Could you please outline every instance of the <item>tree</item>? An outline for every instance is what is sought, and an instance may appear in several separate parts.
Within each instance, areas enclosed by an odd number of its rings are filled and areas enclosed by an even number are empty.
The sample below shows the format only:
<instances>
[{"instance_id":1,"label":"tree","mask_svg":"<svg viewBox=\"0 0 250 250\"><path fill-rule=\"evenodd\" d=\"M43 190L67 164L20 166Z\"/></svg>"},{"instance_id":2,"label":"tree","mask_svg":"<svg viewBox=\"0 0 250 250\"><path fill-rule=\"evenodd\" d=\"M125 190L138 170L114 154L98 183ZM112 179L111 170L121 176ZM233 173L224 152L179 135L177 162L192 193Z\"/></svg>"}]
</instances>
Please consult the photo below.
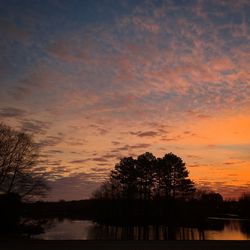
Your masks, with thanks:
<instances>
[{"instance_id":1,"label":"tree","mask_svg":"<svg viewBox=\"0 0 250 250\"><path fill-rule=\"evenodd\" d=\"M23 132L17 131L6 125L0 123L0 192L4 194L18 194L21 198L28 197L42 196L46 194L48 187L45 180L41 174L35 172L35 167L38 162L39 150L37 144L33 140L31 136Z\"/></svg>"},{"instance_id":2,"label":"tree","mask_svg":"<svg viewBox=\"0 0 250 250\"><path fill-rule=\"evenodd\" d=\"M102 184L98 189L94 191L92 195L93 199L102 200L114 200L121 199L122 191L121 184L114 179L110 178L104 182Z\"/></svg>"},{"instance_id":3,"label":"tree","mask_svg":"<svg viewBox=\"0 0 250 250\"><path fill-rule=\"evenodd\" d=\"M167 154L162 158L157 159L152 153L146 152L135 159L128 157L121 159L119 163L115 165L115 169L111 171L110 180L98 189L96 194L100 196L110 197L124 199L138 199L149 200L155 198L186 198L195 191L194 184L188 177L188 172L182 159L172 153ZM110 192L114 192L115 189L116 195L107 194ZM117 186L113 189L109 188L115 184Z\"/></svg>"},{"instance_id":4,"label":"tree","mask_svg":"<svg viewBox=\"0 0 250 250\"><path fill-rule=\"evenodd\" d=\"M113 183L120 183L121 191L121 197L128 199L135 199L138 193L138 184L137 182L138 178L138 174L136 162L132 157L126 157L122 159L121 159L119 163L115 165L115 170L111 171L111 180L109 180Z\"/></svg>"},{"instance_id":5,"label":"tree","mask_svg":"<svg viewBox=\"0 0 250 250\"><path fill-rule=\"evenodd\" d=\"M158 188L158 194L166 198L182 198L186 196L195 191L194 184L188 177L189 174L186 168L185 164L181 158L172 153L168 153L162 158L158 158L158 164L157 168L156 177Z\"/></svg>"},{"instance_id":6,"label":"tree","mask_svg":"<svg viewBox=\"0 0 250 250\"><path fill-rule=\"evenodd\" d=\"M213 190L205 189L198 189L195 191L194 198L194 199L202 202L205 203L212 205L220 206L223 202L223 197L220 193L212 191Z\"/></svg>"},{"instance_id":7,"label":"tree","mask_svg":"<svg viewBox=\"0 0 250 250\"><path fill-rule=\"evenodd\" d=\"M135 159L131 157L126 157L121 159L119 163L115 165L115 169L111 171L111 180L115 180L116 182L120 183L121 187L121 197L125 199L140 199L149 200L152 196L152 190L154 179L154 167L156 162L156 158L154 157L152 153L147 152L137 157L139 158Z\"/></svg>"},{"instance_id":8,"label":"tree","mask_svg":"<svg viewBox=\"0 0 250 250\"><path fill-rule=\"evenodd\" d=\"M136 167L138 174L138 188L140 196L140 199L148 200L152 198L153 192L155 171L156 161L156 157L151 153L147 152L137 157Z\"/></svg>"},{"instance_id":9,"label":"tree","mask_svg":"<svg viewBox=\"0 0 250 250\"><path fill-rule=\"evenodd\" d=\"M249 218L250 218L250 194L249 192L247 193L242 194L240 198L239 199L239 208L240 214Z\"/></svg>"}]
</instances>

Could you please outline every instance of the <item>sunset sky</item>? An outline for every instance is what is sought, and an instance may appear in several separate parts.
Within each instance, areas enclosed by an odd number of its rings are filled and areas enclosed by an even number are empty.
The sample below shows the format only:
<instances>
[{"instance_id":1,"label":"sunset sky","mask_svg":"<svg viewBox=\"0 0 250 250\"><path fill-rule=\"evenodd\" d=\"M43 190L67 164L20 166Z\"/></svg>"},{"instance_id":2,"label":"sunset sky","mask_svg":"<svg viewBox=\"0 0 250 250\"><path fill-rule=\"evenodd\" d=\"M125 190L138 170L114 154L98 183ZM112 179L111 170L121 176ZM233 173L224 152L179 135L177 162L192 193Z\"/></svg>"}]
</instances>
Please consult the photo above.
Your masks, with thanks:
<instances>
[{"instance_id":1,"label":"sunset sky","mask_svg":"<svg viewBox=\"0 0 250 250\"><path fill-rule=\"evenodd\" d=\"M241 0L168 0L164 1L108 0L50 0L0 0L0 121L34 135L34 140L41 145L40 163L35 170L46 174L52 189L47 199L54 200L63 199L67 200L88 198L108 174L121 157L138 155L148 151L159 157L169 152L175 153L185 161L191 177L199 188L207 188L219 192L226 198L236 198L244 192L250 191L250 0Z\"/></svg>"}]
</instances>

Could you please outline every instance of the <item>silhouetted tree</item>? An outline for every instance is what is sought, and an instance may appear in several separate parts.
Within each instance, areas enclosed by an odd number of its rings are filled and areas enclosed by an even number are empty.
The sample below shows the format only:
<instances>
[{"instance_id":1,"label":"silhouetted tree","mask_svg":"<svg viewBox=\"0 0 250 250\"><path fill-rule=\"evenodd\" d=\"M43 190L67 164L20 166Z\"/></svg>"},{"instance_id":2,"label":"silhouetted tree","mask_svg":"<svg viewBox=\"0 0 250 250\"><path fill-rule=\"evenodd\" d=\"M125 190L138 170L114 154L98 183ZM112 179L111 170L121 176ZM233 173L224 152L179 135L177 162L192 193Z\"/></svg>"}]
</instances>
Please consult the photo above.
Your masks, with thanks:
<instances>
[{"instance_id":1,"label":"silhouetted tree","mask_svg":"<svg viewBox=\"0 0 250 250\"><path fill-rule=\"evenodd\" d=\"M221 194L211 191L209 192L205 192L201 195L201 199L202 201L206 201L211 204L214 204L219 205L223 202L223 198Z\"/></svg>"},{"instance_id":2,"label":"silhouetted tree","mask_svg":"<svg viewBox=\"0 0 250 250\"><path fill-rule=\"evenodd\" d=\"M157 187L158 195L167 198L177 198L184 197L191 194L195 191L194 184L188 177L188 171L185 166L185 164L181 158L177 156L172 153L168 153L162 158L158 158L158 162L157 166L156 177L158 188Z\"/></svg>"},{"instance_id":3,"label":"silhouetted tree","mask_svg":"<svg viewBox=\"0 0 250 250\"><path fill-rule=\"evenodd\" d=\"M17 131L3 124L0 124L0 192L3 194L10 194L12 193L17 194L21 197L41 196L45 194L48 188L42 175L35 172L34 168L38 162L38 146L34 142L31 136L25 133Z\"/></svg>"},{"instance_id":4,"label":"silhouetted tree","mask_svg":"<svg viewBox=\"0 0 250 250\"><path fill-rule=\"evenodd\" d=\"M136 166L136 167L138 178L137 183L139 194L139 198L141 199L148 200L152 198L154 186L155 169L156 165L156 159L154 155L151 153L147 152L137 157Z\"/></svg>"},{"instance_id":5,"label":"silhouetted tree","mask_svg":"<svg viewBox=\"0 0 250 250\"><path fill-rule=\"evenodd\" d=\"M221 194L215 192L210 190L196 190L195 194L194 195L195 200L199 201L203 208L202 209L204 213L212 215L216 215L218 213L222 213L224 208L223 202L223 198Z\"/></svg>"},{"instance_id":6,"label":"silhouetted tree","mask_svg":"<svg viewBox=\"0 0 250 250\"><path fill-rule=\"evenodd\" d=\"M239 199L239 208L241 215L246 216L249 218L250 218L250 193L244 193Z\"/></svg>"},{"instance_id":7,"label":"silhouetted tree","mask_svg":"<svg viewBox=\"0 0 250 250\"><path fill-rule=\"evenodd\" d=\"M95 198L100 197L127 199L138 199L149 200L153 198L181 198L186 197L195 191L194 184L188 177L188 172L182 159L172 153L167 154L162 158L157 159L152 153L146 152L135 159L128 157L121 159L119 163L115 165L115 169L111 171L110 179L97 190L94 196ZM115 184L115 188L110 188ZM115 189L116 195L113 194Z\"/></svg>"},{"instance_id":8,"label":"silhouetted tree","mask_svg":"<svg viewBox=\"0 0 250 250\"><path fill-rule=\"evenodd\" d=\"M121 193L121 197L127 199L135 199L138 193L138 171L136 161L131 157L126 157L122 159L121 159L119 163L115 165L115 170L111 170L111 183L120 183Z\"/></svg>"},{"instance_id":9,"label":"silhouetted tree","mask_svg":"<svg viewBox=\"0 0 250 250\"><path fill-rule=\"evenodd\" d=\"M102 184L98 189L93 192L92 196L94 199L103 200L108 200L121 199L122 197L122 193L123 193L121 185L119 182L112 178L108 178L110 179L106 181L102 183Z\"/></svg>"}]
</instances>

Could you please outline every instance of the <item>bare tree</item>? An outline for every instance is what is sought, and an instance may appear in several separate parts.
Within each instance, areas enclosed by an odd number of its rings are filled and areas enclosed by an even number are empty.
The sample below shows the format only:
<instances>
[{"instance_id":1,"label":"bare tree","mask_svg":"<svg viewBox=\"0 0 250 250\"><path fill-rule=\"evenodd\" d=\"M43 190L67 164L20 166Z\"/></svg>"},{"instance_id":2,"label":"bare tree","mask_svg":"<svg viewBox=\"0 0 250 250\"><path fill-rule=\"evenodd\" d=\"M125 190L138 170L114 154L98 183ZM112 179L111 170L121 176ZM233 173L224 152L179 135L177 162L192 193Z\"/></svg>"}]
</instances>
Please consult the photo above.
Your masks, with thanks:
<instances>
[{"instance_id":1,"label":"bare tree","mask_svg":"<svg viewBox=\"0 0 250 250\"><path fill-rule=\"evenodd\" d=\"M42 196L46 194L48 187L42 175L38 173L36 173L35 168L38 162L39 150L37 144L33 140L31 136L25 133L17 131L6 125L0 123L0 192L6 194L14 193L19 195L21 197Z\"/></svg>"}]
</instances>

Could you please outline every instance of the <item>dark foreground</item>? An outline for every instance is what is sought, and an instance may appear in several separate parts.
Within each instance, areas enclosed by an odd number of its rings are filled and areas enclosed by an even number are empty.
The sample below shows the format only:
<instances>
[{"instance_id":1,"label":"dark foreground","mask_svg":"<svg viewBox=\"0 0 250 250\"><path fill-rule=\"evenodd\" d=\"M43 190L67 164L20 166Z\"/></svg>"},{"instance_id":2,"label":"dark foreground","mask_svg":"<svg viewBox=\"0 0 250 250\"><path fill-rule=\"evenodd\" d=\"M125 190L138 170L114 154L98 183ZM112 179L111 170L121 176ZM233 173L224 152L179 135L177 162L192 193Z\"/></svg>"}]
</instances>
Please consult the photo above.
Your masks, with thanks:
<instances>
[{"instance_id":1,"label":"dark foreground","mask_svg":"<svg viewBox=\"0 0 250 250\"><path fill-rule=\"evenodd\" d=\"M0 242L1 246L0 247L1 250L13 249L42 250L79 250L92 250L96 249L101 250L117 250L141 250L145 249L159 250L163 249L172 250L183 250L181 249L190 250L243 250L250 250L250 241L50 241L30 240L26 240L10 241L6 240Z\"/></svg>"}]
</instances>

